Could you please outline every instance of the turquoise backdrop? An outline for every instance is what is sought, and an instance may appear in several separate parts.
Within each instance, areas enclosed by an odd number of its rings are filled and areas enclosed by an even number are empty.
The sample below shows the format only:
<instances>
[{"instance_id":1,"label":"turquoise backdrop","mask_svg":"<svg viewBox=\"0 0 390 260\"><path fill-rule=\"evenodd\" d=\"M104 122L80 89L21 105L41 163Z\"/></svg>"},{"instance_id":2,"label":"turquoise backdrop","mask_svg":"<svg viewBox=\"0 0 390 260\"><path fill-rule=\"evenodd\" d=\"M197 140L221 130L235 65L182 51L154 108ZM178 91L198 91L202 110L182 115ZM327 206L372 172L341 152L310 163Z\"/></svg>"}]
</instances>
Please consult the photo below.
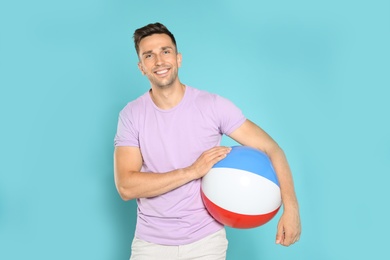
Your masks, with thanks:
<instances>
[{"instance_id":1,"label":"turquoise backdrop","mask_svg":"<svg viewBox=\"0 0 390 260\"><path fill-rule=\"evenodd\" d=\"M151 22L162 21L175 35L184 60L179 76L185 84L219 94L230 99L240 107L248 118L262 126L285 150L293 171L302 220L302 238L297 244L287 248L274 244L278 216L266 225L250 230L228 229L229 247L227 260L276 259L330 260L359 259L386 259L389 237L390 123L390 4L389 0L267 1L244 0L236 1L172 1L79 0L57 1L42 0L22 1L1 1L0 7L0 259L32 259L49 260L76 259L113 260L128 259L135 225L136 206L134 201L123 202L117 194L113 179L113 143L119 111L129 102L148 90L149 84L139 71L131 36L134 30ZM224 139L224 145L234 145L232 141Z\"/></svg>"}]
</instances>

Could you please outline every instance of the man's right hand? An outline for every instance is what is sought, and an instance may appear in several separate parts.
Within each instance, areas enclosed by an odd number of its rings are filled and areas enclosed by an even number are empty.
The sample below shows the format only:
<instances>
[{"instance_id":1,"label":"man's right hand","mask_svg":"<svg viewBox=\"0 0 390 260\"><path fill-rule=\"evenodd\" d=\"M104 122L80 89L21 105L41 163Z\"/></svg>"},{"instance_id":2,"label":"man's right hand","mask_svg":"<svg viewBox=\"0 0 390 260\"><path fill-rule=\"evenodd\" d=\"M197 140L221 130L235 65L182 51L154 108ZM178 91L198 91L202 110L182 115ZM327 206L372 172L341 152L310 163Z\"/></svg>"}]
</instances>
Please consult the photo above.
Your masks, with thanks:
<instances>
[{"instance_id":1,"label":"man's right hand","mask_svg":"<svg viewBox=\"0 0 390 260\"><path fill-rule=\"evenodd\" d=\"M190 166L185 169L191 173L189 174L193 174L193 178L196 179L202 178L203 176L207 174L214 165L221 160L224 159L231 150L231 147L221 146L216 146L202 153L194 163Z\"/></svg>"}]
</instances>

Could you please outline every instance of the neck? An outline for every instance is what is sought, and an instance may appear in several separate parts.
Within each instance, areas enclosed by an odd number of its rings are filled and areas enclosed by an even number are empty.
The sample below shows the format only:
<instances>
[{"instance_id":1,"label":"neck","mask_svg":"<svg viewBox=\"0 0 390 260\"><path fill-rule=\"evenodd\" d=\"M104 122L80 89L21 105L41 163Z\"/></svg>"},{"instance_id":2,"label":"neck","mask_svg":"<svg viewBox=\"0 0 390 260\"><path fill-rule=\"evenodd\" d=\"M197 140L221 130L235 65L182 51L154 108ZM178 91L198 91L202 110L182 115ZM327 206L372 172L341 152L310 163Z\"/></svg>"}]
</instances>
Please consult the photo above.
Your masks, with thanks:
<instances>
[{"instance_id":1,"label":"neck","mask_svg":"<svg viewBox=\"0 0 390 260\"><path fill-rule=\"evenodd\" d=\"M149 93L152 99L156 106L160 108L165 110L170 109L174 107L179 104L183 97L185 92L185 85L179 82L178 80L177 84L174 84L163 88L154 86L152 84L152 87Z\"/></svg>"}]
</instances>

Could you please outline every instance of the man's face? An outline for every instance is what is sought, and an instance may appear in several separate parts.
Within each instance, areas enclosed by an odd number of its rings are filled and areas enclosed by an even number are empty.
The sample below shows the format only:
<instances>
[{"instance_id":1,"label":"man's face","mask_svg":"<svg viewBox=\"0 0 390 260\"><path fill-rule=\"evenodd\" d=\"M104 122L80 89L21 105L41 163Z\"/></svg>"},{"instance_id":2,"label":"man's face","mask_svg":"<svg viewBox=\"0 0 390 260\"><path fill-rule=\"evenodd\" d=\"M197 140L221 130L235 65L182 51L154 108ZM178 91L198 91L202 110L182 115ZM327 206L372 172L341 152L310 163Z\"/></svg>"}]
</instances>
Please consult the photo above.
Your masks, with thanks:
<instances>
[{"instance_id":1,"label":"man's face","mask_svg":"<svg viewBox=\"0 0 390 260\"><path fill-rule=\"evenodd\" d=\"M147 76L152 85L162 88L171 86L178 78L178 69L181 65L181 54L177 54L175 46L169 36L165 34L153 34L153 35L143 38L139 44L139 58L140 60L138 64L139 68L143 74Z\"/></svg>"}]
</instances>

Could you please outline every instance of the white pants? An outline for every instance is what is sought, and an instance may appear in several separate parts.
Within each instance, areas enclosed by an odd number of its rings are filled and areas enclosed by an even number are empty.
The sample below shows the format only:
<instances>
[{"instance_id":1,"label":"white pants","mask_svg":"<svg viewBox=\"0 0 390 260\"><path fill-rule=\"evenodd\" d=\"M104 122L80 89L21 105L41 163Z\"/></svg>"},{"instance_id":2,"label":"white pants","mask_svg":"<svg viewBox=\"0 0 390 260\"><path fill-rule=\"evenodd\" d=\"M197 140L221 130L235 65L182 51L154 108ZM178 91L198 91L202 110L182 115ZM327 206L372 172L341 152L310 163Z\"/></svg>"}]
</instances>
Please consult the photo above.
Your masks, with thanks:
<instances>
[{"instance_id":1,"label":"white pants","mask_svg":"<svg viewBox=\"0 0 390 260\"><path fill-rule=\"evenodd\" d=\"M137 238L133 238L132 249L132 254L129 260L188 260L192 259L211 260L225 260L228 243L225 230L224 228L219 231L208 236L200 240L190 244L175 246L168 246L155 244L144 241Z\"/></svg>"}]
</instances>

